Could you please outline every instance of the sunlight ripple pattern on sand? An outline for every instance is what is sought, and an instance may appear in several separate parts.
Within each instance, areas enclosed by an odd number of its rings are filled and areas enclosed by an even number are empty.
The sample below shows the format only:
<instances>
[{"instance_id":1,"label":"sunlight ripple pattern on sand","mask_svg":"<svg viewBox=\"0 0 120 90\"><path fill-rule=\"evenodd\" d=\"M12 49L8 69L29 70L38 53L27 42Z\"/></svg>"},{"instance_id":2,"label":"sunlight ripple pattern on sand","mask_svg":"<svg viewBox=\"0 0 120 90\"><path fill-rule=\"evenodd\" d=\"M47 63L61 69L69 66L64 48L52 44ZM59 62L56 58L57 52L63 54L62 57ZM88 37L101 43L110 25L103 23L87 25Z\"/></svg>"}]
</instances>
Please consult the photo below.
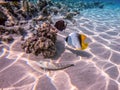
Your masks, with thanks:
<instances>
[{"instance_id":1,"label":"sunlight ripple pattern on sand","mask_svg":"<svg viewBox=\"0 0 120 90\"><path fill-rule=\"evenodd\" d=\"M55 71L50 71L50 72L42 70L35 62L41 60L50 61L50 59L41 59L41 57L40 56L36 57L30 54L30 55L27 54L23 52L22 51L20 47L20 43L19 39L15 40L15 42L11 45L10 46L6 44L6 46L10 49L3 48L2 50L0 45L0 89L7 90L120 90L120 36L120 13L115 9L111 10L106 8L107 9L99 9L85 10L81 12L83 16L76 16L75 19L76 20L75 24L69 23L67 28L65 32L59 32L58 37L59 44L57 47L59 50L58 55L60 57L53 58L53 62L59 62L66 63L70 62L75 63L75 66L63 70ZM85 34L88 38L89 46L87 50L85 51L79 51L77 52L64 46L64 39L68 34L69 33L74 32L72 31L79 32Z\"/></svg>"}]
</instances>

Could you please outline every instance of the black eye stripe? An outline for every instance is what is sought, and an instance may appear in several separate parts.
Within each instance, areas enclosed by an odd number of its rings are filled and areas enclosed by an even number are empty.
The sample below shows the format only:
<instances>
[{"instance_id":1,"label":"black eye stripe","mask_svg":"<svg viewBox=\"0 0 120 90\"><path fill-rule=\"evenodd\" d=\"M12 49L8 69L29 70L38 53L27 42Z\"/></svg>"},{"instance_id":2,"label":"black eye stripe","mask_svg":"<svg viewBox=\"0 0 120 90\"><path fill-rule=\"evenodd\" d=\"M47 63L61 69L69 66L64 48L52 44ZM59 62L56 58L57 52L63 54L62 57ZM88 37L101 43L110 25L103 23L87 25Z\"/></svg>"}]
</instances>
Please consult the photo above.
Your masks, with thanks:
<instances>
[{"instance_id":1,"label":"black eye stripe","mask_svg":"<svg viewBox=\"0 0 120 90\"><path fill-rule=\"evenodd\" d=\"M81 48L82 46L82 40L81 35L79 35L80 43Z\"/></svg>"},{"instance_id":2,"label":"black eye stripe","mask_svg":"<svg viewBox=\"0 0 120 90\"><path fill-rule=\"evenodd\" d=\"M68 41L68 37L66 37L65 39L66 43Z\"/></svg>"}]
</instances>

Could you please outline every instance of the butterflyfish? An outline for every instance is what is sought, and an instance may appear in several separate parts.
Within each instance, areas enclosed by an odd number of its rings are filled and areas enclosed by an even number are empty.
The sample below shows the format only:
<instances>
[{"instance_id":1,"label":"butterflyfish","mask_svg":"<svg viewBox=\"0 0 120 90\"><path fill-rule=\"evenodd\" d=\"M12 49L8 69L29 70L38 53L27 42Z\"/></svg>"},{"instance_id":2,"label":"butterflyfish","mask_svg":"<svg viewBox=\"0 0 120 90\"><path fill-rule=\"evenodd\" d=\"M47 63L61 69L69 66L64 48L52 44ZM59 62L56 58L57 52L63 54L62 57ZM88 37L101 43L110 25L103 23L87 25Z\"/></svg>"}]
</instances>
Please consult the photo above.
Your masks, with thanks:
<instances>
[{"instance_id":1,"label":"butterflyfish","mask_svg":"<svg viewBox=\"0 0 120 90\"><path fill-rule=\"evenodd\" d=\"M74 33L70 33L65 39L65 41L69 47L73 48L75 50L84 50L88 47L88 43L86 42L85 41L87 37L83 34L78 34L80 33L72 32Z\"/></svg>"}]
</instances>

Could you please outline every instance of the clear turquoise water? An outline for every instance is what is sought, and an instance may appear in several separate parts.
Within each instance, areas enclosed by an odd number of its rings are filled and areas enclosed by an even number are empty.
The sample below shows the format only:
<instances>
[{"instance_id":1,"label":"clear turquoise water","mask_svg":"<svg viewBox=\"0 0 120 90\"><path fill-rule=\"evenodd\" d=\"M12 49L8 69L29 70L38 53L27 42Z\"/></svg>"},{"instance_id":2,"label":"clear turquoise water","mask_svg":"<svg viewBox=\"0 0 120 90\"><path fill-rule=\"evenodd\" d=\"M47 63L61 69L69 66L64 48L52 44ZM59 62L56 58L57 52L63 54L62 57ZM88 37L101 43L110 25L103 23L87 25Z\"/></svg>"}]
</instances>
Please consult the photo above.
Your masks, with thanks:
<instances>
[{"instance_id":1,"label":"clear turquoise water","mask_svg":"<svg viewBox=\"0 0 120 90\"><path fill-rule=\"evenodd\" d=\"M50 0L53 1L58 1L59 2L64 1L65 2L70 1L77 2L81 1L88 2L93 2L97 1L108 2L120 3L120 0ZM37 2L39 0L28 0L30 1Z\"/></svg>"},{"instance_id":2,"label":"clear turquoise water","mask_svg":"<svg viewBox=\"0 0 120 90\"><path fill-rule=\"evenodd\" d=\"M50 0L53 2L61 2L66 4L67 3L72 2L76 3L80 1L85 2L100 2L109 3L113 3L114 6L120 7L120 0ZM38 1L42 1L40 0L28 0L35 3ZM111 4L111 6L112 6L112 5Z\"/></svg>"}]
</instances>

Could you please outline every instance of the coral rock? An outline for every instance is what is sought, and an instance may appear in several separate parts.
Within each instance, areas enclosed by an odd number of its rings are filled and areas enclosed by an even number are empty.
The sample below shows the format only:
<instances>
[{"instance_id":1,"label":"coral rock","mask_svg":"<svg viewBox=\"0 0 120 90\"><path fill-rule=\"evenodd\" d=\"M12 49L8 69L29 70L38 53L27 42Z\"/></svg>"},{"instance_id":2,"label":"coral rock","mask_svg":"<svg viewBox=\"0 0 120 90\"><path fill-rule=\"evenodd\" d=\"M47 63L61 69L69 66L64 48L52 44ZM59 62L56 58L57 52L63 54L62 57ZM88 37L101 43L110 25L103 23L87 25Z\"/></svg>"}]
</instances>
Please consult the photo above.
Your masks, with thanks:
<instances>
[{"instance_id":1,"label":"coral rock","mask_svg":"<svg viewBox=\"0 0 120 90\"><path fill-rule=\"evenodd\" d=\"M7 21L7 17L0 9L0 25L5 25L5 21Z\"/></svg>"},{"instance_id":2,"label":"coral rock","mask_svg":"<svg viewBox=\"0 0 120 90\"><path fill-rule=\"evenodd\" d=\"M24 29L19 26L10 27L0 26L0 35L7 34L11 34L24 35L25 33Z\"/></svg>"},{"instance_id":3,"label":"coral rock","mask_svg":"<svg viewBox=\"0 0 120 90\"><path fill-rule=\"evenodd\" d=\"M12 36L8 35L7 36L3 35L4 36L0 36L0 40L7 43L10 43L14 40Z\"/></svg>"},{"instance_id":4,"label":"coral rock","mask_svg":"<svg viewBox=\"0 0 120 90\"><path fill-rule=\"evenodd\" d=\"M68 12L65 17L65 19L72 20L73 18L73 16L77 15L77 12Z\"/></svg>"},{"instance_id":5,"label":"coral rock","mask_svg":"<svg viewBox=\"0 0 120 90\"><path fill-rule=\"evenodd\" d=\"M41 55L46 58L53 57L56 53L56 48L55 44L56 40L57 33L56 35L57 31L51 24L47 23L43 23L37 30L37 33L33 35L35 36L33 36L28 38L22 45L22 47L26 53L32 53L36 55L42 54Z\"/></svg>"},{"instance_id":6,"label":"coral rock","mask_svg":"<svg viewBox=\"0 0 120 90\"><path fill-rule=\"evenodd\" d=\"M37 5L41 11L45 6L49 5L48 4L46 0L40 0L42 1L38 1Z\"/></svg>"}]
</instances>

